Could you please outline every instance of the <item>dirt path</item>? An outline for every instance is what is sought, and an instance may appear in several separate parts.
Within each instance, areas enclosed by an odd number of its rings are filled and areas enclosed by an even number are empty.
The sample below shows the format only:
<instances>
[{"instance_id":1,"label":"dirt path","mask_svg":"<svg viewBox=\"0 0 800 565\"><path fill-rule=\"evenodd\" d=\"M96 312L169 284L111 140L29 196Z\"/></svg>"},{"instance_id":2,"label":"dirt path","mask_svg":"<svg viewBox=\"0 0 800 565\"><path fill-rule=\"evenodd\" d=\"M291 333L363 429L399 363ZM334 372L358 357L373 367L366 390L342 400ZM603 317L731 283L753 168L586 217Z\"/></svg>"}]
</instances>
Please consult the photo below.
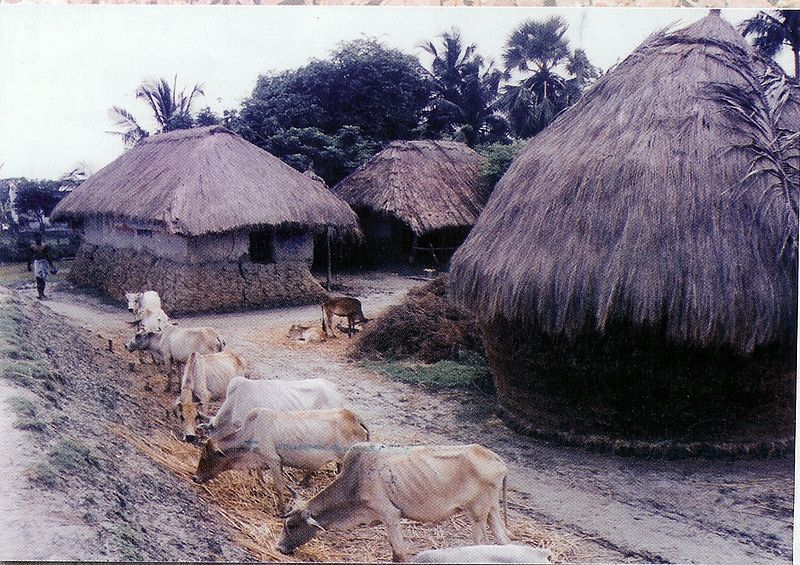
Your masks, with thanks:
<instances>
[{"instance_id":1,"label":"dirt path","mask_svg":"<svg viewBox=\"0 0 800 565\"><path fill-rule=\"evenodd\" d=\"M320 317L318 305L245 313L200 316L181 320L181 324L214 326L225 336L229 347L243 354L262 375L289 380L321 375L336 382L368 424L376 439L389 444L476 442L489 446L507 461L511 470L509 508L584 538L584 554L594 561L637 561L726 563L775 563L792 561L793 459L727 461L696 459L670 461L608 456L560 446L520 436L508 430L486 405L486 399L461 392L437 392L395 382L361 369L345 357L346 338L311 346L290 344L285 336L291 323L317 321ZM82 295L60 293L47 305L87 329L118 341L131 332L124 330L127 312ZM403 277L375 275L373 279L348 281L361 297L368 317L400 299L410 287L421 283Z\"/></svg>"},{"instance_id":2,"label":"dirt path","mask_svg":"<svg viewBox=\"0 0 800 565\"><path fill-rule=\"evenodd\" d=\"M13 411L8 410L8 400L18 398L33 399L33 395L19 388L0 382L0 438L0 467L3 471L3 485L0 491L0 560L43 560L78 560L86 557L86 548L93 543L94 530L81 519L80 514L62 493L38 489L31 486L26 477L27 469L39 460L37 450L32 449L29 434L13 426L17 418ZM42 508L51 509L45 514L41 513Z\"/></svg>"}]
</instances>

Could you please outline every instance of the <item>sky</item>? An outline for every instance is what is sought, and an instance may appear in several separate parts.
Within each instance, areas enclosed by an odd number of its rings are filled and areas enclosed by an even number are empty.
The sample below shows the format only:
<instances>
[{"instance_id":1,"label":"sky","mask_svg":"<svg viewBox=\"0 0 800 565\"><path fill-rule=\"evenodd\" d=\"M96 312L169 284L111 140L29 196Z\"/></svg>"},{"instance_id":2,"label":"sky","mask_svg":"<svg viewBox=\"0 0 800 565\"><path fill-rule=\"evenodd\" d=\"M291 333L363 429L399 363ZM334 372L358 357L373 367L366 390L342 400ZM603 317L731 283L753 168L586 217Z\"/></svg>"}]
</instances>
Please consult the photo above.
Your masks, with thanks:
<instances>
[{"instance_id":1,"label":"sky","mask_svg":"<svg viewBox=\"0 0 800 565\"><path fill-rule=\"evenodd\" d=\"M251 93L259 74L297 68L316 58L326 58L339 42L366 37L378 37L385 45L418 55L427 62L418 46L456 25L466 42L477 44L479 54L500 64L503 46L510 32L526 19L563 15L569 24L567 36L573 48L584 48L593 64L606 70L632 52L649 34L672 24L685 25L705 16L709 9L405 7L259 6L45 6L0 4L0 108L4 109L0 125L0 178L23 176L30 178L57 178L83 162L94 173L124 152L121 139L106 132L115 128L107 113L113 104L129 110L147 130L153 126L144 103L133 96L138 84L147 79L178 76L178 88L203 83L205 95L196 99L194 108L235 109ZM755 10L722 10L723 17L734 24L755 14Z\"/></svg>"}]
</instances>

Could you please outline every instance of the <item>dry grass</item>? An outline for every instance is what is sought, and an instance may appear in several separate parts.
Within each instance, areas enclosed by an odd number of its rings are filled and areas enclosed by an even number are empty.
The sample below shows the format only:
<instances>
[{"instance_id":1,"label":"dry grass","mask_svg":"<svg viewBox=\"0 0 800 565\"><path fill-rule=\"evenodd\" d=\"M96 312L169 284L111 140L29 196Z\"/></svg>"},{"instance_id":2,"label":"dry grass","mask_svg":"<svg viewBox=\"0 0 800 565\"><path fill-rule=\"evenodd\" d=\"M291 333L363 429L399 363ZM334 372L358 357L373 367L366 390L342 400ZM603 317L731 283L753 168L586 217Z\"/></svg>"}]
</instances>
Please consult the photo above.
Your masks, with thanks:
<instances>
[{"instance_id":1,"label":"dry grass","mask_svg":"<svg viewBox=\"0 0 800 565\"><path fill-rule=\"evenodd\" d=\"M168 232L189 236L224 232L246 227L265 226L322 230L326 226L332 226L337 234L360 235L356 214L322 184L300 173L270 154L219 125L159 134L146 138L82 184L59 203L52 215L54 219L79 218L92 216L129 218L164 226Z\"/></svg>"},{"instance_id":2,"label":"dry grass","mask_svg":"<svg viewBox=\"0 0 800 565\"><path fill-rule=\"evenodd\" d=\"M488 191L480 181L480 169L486 159L462 143L425 140L421 141L394 141L334 187L333 192L354 208L396 218L419 236L432 231L474 225L488 197Z\"/></svg>"},{"instance_id":3,"label":"dry grass","mask_svg":"<svg viewBox=\"0 0 800 565\"><path fill-rule=\"evenodd\" d=\"M121 426L112 426L110 431L126 440L131 445L193 486L198 492L239 534L236 541L256 558L262 561L293 562L298 560L310 562L386 562L391 559L391 552L384 526L364 527L351 531L322 533L291 556L282 555L275 548L281 534L282 522L277 516L277 499L268 477L262 486L251 474L244 472L228 472L203 485L195 485L191 479L196 467L199 451L198 447L179 441L175 436L157 430L148 440ZM509 519L509 532L514 542L551 550L556 561L585 561L589 556L578 551L578 538L524 518L511 515ZM470 527L464 518L458 515L443 523L434 525L405 521L403 529L406 541L414 554L425 549L471 544ZM309 498L328 484L333 478L333 468L327 468L314 475L309 486L303 488L296 483L301 474L288 470L294 488L304 498Z\"/></svg>"},{"instance_id":4,"label":"dry grass","mask_svg":"<svg viewBox=\"0 0 800 565\"><path fill-rule=\"evenodd\" d=\"M451 260L450 283L454 298L488 320L501 318L533 327L549 335L575 337L593 329L602 333L617 323L644 328L661 328L670 341L705 346L727 345L742 355L776 341L793 347L797 314L797 257L784 246L797 230L796 203L798 182L787 179L789 198L771 184L776 164L797 163L797 146L770 164L760 156L764 146L775 145L788 133L800 130L800 92L786 79L779 88L765 86L764 64L738 32L719 16L711 15L679 31L655 34L586 91L582 98L527 144L497 185L473 230ZM733 118L729 103L719 101L719 86L744 91L754 104ZM774 96L787 101L783 106L769 102Z\"/></svg>"}]
</instances>

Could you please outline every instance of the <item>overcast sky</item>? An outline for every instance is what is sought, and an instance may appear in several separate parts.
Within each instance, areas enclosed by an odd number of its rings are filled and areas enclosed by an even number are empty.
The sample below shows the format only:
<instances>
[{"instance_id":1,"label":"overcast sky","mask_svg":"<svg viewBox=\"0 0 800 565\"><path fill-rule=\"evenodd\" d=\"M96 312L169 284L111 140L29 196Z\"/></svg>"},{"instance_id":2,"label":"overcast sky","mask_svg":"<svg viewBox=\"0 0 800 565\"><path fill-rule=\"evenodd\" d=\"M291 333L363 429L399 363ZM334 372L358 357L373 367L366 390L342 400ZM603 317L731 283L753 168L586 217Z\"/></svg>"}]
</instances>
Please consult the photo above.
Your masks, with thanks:
<instances>
[{"instance_id":1,"label":"overcast sky","mask_svg":"<svg viewBox=\"0 0 800 565\"><path fill-rule=\"evenodd\" d=\"M113 104L129 109L145 127L151 125L144 102L134 99L135 88L145 79L178 75L179 87L204 82L206 95L197 99L195 110L209 105L216 111L237 107L250 94L260 73L297 68L313 58L325 58L338 42L374 35L389 46L420 55L418 45L457 25L465 41L478 43L478 52L501 63L502 46L512 29L527 18L544 18L558 13L568 19L570 46L584 48L593 63L605 70L623 58L652 32L676 22L684 25L705 16L709 9L537 8L335 7L133 6L64 6L0 5L0 164L0 177L57 178L83 160L95 173L124 151L120 139L105 132L114 128L106 113ZM754 14L755 10L723 10L723 16L734 24Z\"/></svg>"}]
</instances>

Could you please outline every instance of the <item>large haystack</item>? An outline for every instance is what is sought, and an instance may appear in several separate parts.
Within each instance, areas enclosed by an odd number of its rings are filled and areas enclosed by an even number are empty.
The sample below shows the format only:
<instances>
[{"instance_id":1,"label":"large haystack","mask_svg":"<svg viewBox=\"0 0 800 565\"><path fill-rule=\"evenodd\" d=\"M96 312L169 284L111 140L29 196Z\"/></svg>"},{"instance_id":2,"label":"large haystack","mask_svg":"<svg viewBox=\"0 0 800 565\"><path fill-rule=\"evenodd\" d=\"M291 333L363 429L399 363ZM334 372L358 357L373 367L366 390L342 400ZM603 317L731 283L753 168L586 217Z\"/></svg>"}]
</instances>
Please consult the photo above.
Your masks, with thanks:
<instances>
[{"instance_id":1,"label":"large haystack","mask_svg":"<svg viewBox=\"0 0 800 565\"><path fill-rule=\"evenodd\" d=\"M395 141L335 186L333 191L352 206L359 215L373 260L408 255L415 247L438 250L439 259L448 256L457 245L461 243L477 219L488 197L488 192L480 181L480 168L485 159L464 144L444 141Z\"/></svg>"},{"instance_id":2,"label":"large haystack","mask_svg":"<svg viewBox=\"0 0 800 565\"><path fill-rule=\"evenodd\" d=\"M791 434L797 303L797 227L799 95L778 69L759 58L733 27L712 11L711 15L680 31L656 34L598 82L581 100L529 143L500 181L473 231L452 260L451 291L456 300L483 315L486 344L501 400L518 420L535 417L589 431L616 430L616 423L627 422L628 429L652 435L700 434L713 428L739 430L759 413L772 417L764 431ZM580 416L565 423L557 411L577 410ZM608 403L595 413L589 406Z\"/></svg>"},{"instance_id":3,"label":"large haystack","mask_svg":"<svg viewBox=\"0 0 800 565\"><path fill-rule=\"evenodd\" d=\"M328 229L339 234L358 233L357 218L350 208L323 185L224 128L215 126L159 134L146 138L84 183L58 205L52 217L83 221L86 244L79 254L70 276L78 283L100 287L119 300L125 290L155 289L161 293L166 307L172 311L191 311L313 301L322 297L322 290L310 274L314 235Z\"/></svg>"}]
</instances>

